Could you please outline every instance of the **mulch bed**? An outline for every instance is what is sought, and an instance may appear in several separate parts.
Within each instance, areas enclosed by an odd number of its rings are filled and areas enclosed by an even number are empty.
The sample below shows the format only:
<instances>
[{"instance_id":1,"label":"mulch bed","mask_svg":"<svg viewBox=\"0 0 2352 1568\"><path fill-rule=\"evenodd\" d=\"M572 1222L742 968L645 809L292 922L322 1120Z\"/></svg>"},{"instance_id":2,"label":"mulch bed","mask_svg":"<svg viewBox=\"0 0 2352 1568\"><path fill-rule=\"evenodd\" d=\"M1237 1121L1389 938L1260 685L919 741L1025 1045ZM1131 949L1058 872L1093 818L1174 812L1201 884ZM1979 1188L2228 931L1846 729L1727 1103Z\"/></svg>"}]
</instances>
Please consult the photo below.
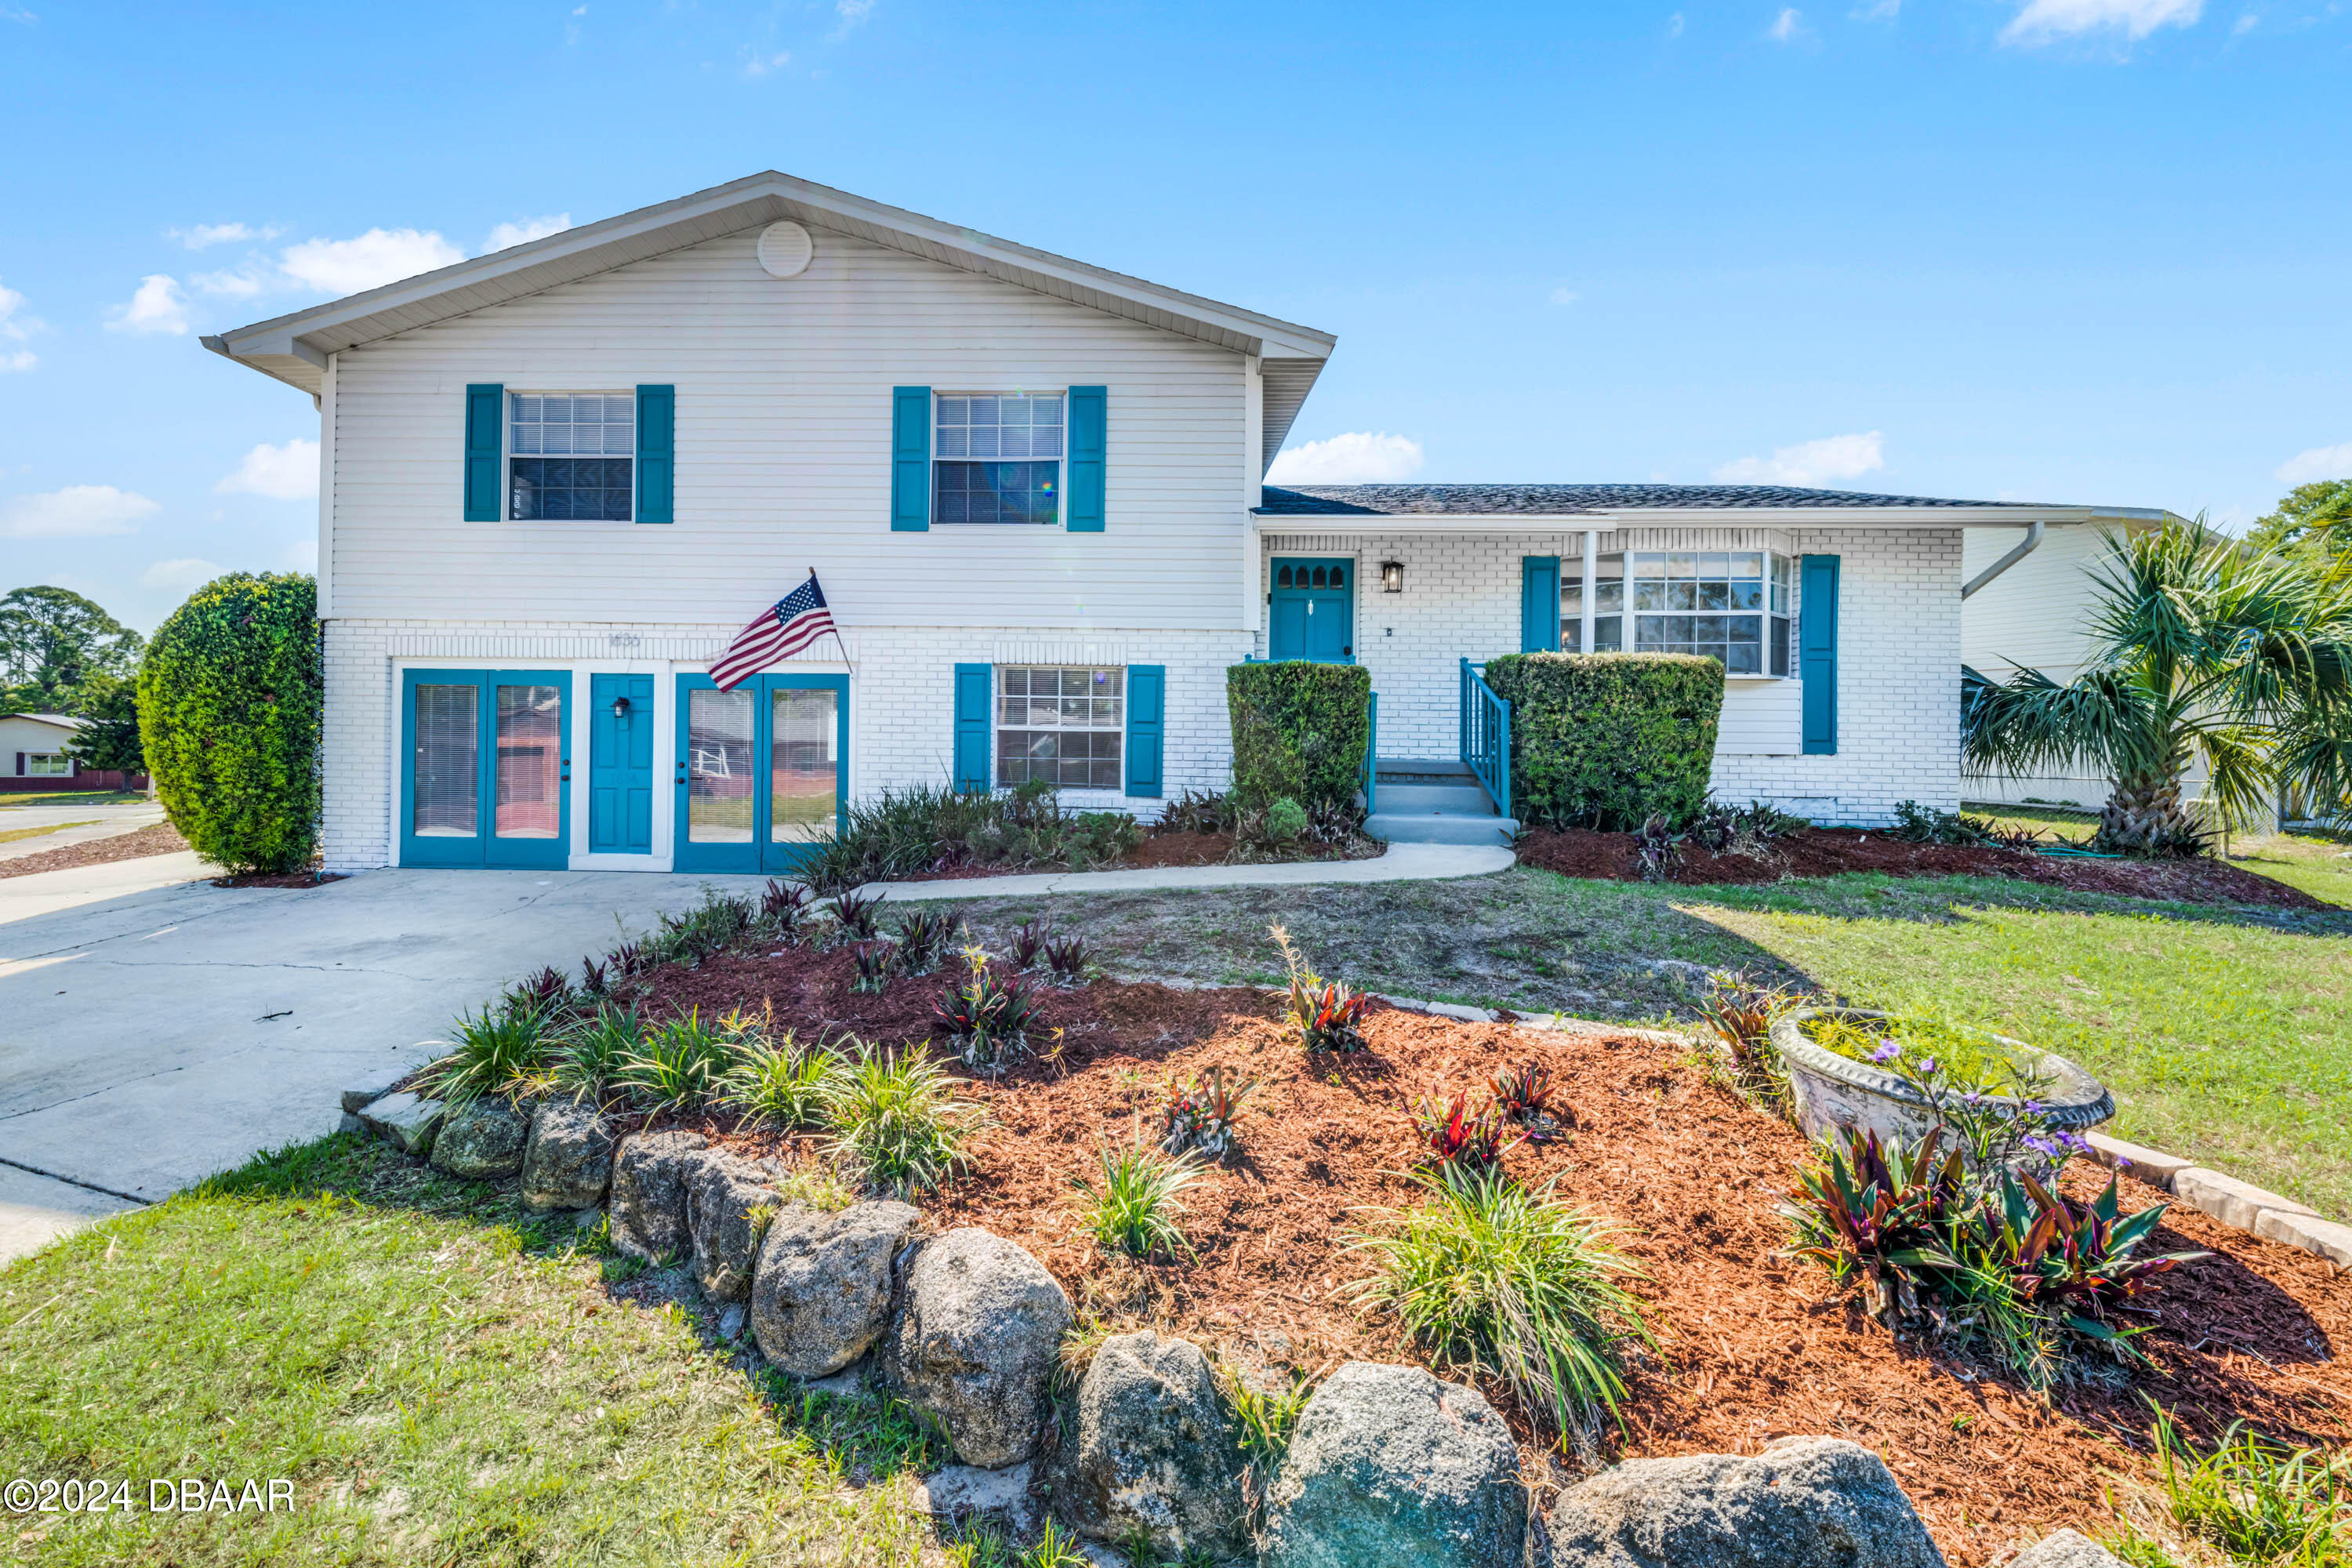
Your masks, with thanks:
<instances>
[{"instance_id":1,"label":"mulch bed","mask_svg":"<svg viewBox=\"0 0 2352 1568\"><path fill-rule=\"evenodd\" d=\"M2007 878L2083 891L2168 901L2232 903L2289 910L2321 910L2336 908L2298 889L2219 859L2106 860L2049 857L2001 848L1910 843L1863 829L1807 828L1776 841L1771 858L1718 857L1687 842L1668 879L1682 885L1769 883L1787 878L1816 878L1853 872L1874 872L1904 877L1964 875ZM1532 829L1520 836L1516 850L1519 862L1572 877L1618 880L1640 879L1631 834Z\"/></svg>"},{"instance_id":2,"label":"mulch bed","mask_svg":"<svg viewBox=\"0 0 2352 1568\"><path fill-rule=\"evenodd\" d=\"M165 822L111 837L0 860L0 879L178 852L190 847L173 826Z\"/></svg>"},{"instance_id":3,"label":"mulch bed","mask_svg":"<svg viewBox=\"0 0 2352 1568\"><path fill-rule=\"evenodd\" d=\"M1404 1107L1419 1094L1479 1085L1498 1068L1532 1058L1549 1066L1574 1118L1567 1142L1507 1153L1510 1172L1618 1221L1662 1350L1633 1371L1626 1428L1608 1457L1754 1450L1785 1434L1843 1435L1885 1455L1954 1564L1987 1564L2048 1527L2103 1528L2109 1488L2119 1497L2149 1481L2147 1396L2208 1436L2236 1417L2283 1438L2340 1443L2352 1436L2352 1377L2331 1348L2352 1335L2352 1283L2325 1261L2176 1209L2151 1246L2212 1250L2167 1280L2161 1322L2144 1341L2158 1365L2125 1389L2063 1391L2046 1405L1990 1369L1893 1338L1837 1293L1821 1269L1777 1256L1788 1237L1773 1200L1806 1146L1793 1129L1711 1083L1685 1050L1654 1038L1473 1025L1383 1006L1370 1017L1366 1055L1310 1060L1285 1037L1264 993L1101 982L1045 995L1045 1055L1003 1080L969 1086L992 1114L969 1173L919 1203L938 1226L979 1225L1018 1242L1045 1262L1079 1306L1115 1326L1167 1325L1248 1366L1313 1373L1346 1359L1417 1360L1391 1321L1351 1307L1345 1289L1370 1270L1344 1239L1416 1194L1400 1175L1418 1156ZM1192 1258L1150 1266L1106 1256L1076 1232L1075 1179L1095 1169L1097 1148L1150 1128L1161 1082L1215 1065L1268 1080L1243 1110L1238 1151L1185 1194ZM779 1025L889 1043L923 1037L940 977L902 978L878 997L852 994L848 955L793 950L654 971L645 996L654 1013L773 1004ZM805 1141L695 1122L743 1152L812 1159ZM1492 1385L1485 1390L1520 1436L1531 1474L1560 1474L1521 1410ZM2129 1207L2162 1195L2126 1183ZM2077 1170L2068 1180L2085 1190L2105 1173Z\"/></svg>"}]
</instances>

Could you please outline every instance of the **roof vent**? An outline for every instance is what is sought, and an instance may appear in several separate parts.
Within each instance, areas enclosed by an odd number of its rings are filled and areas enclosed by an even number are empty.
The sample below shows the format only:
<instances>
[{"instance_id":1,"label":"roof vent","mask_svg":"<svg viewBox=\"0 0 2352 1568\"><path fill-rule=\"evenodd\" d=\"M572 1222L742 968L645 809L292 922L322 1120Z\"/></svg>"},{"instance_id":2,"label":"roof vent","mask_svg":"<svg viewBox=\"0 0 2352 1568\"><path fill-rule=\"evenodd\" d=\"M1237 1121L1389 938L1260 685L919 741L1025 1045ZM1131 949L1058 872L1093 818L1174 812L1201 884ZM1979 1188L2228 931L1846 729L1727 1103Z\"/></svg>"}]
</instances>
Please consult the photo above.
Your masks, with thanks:
<instances>
[{"instance_id":1,"label":"roof vent","mask_svg":"<svg viewBox=\"0 0 2352 1568\"><path fill-rule=\"evenodd\" d=\"M813 240L808 231L796 222L779 222L770 226L761 233L757 245L758 260L766 272L779 279L798 277L810 264L814 252Z\"/></svg>"}]
</instances>

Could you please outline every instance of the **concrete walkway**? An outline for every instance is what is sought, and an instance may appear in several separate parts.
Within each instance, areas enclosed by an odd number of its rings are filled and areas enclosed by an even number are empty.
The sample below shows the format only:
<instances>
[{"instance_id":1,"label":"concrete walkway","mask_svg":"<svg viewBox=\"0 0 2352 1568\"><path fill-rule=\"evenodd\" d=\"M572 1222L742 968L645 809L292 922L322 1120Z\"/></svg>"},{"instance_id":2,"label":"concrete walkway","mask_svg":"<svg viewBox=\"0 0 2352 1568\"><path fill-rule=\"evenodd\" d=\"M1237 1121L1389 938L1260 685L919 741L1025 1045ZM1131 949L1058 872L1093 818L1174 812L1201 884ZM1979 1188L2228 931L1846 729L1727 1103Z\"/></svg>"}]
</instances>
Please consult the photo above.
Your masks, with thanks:
<instances>
[{"instance_id":1,"label":"concrete walkway","mask_svg":"<svg viewBox=\"0 0 2352 1568\"><path fill-rule=\"evenodd\" d=\"M1202 889L1247 886L1364 884L1405 880L1446 879L1497 873L1515 864L1514 853L1506 847L1417 843L1393 845L1381 856L1367 859L1028 874L944 880L870 883L858 891L903 901L1102 893L1160 889Z\"/></svg>"}]
</instances>

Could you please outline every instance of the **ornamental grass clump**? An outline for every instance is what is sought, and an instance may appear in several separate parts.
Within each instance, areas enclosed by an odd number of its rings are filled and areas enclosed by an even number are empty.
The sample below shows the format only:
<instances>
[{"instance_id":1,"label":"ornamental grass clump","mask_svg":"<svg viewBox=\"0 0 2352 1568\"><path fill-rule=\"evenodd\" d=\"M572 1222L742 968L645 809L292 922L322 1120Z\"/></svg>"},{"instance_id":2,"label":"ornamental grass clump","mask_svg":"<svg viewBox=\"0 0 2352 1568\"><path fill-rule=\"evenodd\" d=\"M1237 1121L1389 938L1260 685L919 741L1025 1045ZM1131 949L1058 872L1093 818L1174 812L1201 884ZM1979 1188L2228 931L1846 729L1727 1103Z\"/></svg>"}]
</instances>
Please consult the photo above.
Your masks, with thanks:
<instances>
[{"instance_id":1,"label":"ornamental grass clump","mask_svg":"<svg viewBox=\"0 0 2352 1568\"><path fill-rule=\"evenodd\" d=\"M2233 1421L2209 1452L2201 1454L2168 1415L2159 1410L2153 1436L2164 1469L2168 1510L2176 1527L2221 1550L2232 1563L2288 1565L2292 1568L2342 1568L2352 1563L2352 1452L2327 1453L2316 1447L2295 1447L2263 1436ZM2133 1556L2134 1563L2171 1560Z\"/></svg>"},{"instance_id":2,"label":"ornamental grass clump","mask_svg":"<svg viewBox=\"0 0 2352 1568\"><path fill-rule=\"evenodd\" d=\"M1278 922L1268 929L1284 958L1288 983L1284 1021L1286 1028L1307 1051L1357 1052L1368 1048L1360 1028L1368 1009L1369 996L1341 982L1326 980L1313 970L1292 944L1286 931Z\"/></svg>"},{"instance_id":3,"label":"ornamental grass clump","mask_svg":"<svg viewBox=\"0 0 2352 1568\"><path fill-rule=\"evenodd\" d=\"M837 1053L821 1047L800 1047L789 1029L772 1042L763 1039L746 1047L719 1082L719 1103L740 1114L746 1128L773 1127L789 1130L816 1123L824 1112L827 1090L843 1062Z\"/></svg>"},{"instance_id":4,"label":"ornamental grass clump","mask_svg":"<svg viewBox=\"0 0 2352 1568\"><path fill-rule=\"evenodd\" d=\"M551 1048L543 1015L530 1006L485 1007L478 1014L461 1014L455 1022L455 1039L432 1043L448 1047L448 1053L431 1064L418 1080L419 1089L437 1098L454 1110L491 1094L509 1094L530 1086L544 1069Z\"/></svg>"},{"instance_id":5,"label":"ornamental grass clump","mask_svg":"<svg viewBox=\"0 0 2352 1568\"><path fill-rule=\"evenodd\" d=\"M748 898L707 891L702 903L681 914L662 914L657 932L646 941L651 963L676 962L695 964L740 942L748 934L757 915L753 905Z\"/></svg>"},{"instance_id":6,"label":"ornamental grass clump","mask_svg":"<svg viewBox=\"0 0 2352 1568\"><path fill-rule=\"evenodd\" d=\"M1364 1302L1393 1310L1407 1333L1430 1347L1442 1368L1462 1374L1496 1376L1563 1447L1589 1447L1600 1415L1616 1414L1627 1394L1619 1353L1626 1344L1655 1345L1639 1303L1619 1281L1640 1270L1608 1244L1617 1227L1555 1198L1552 1183L1530 1193L1499 1172L1454 1163L1411 1176L1430 1194L1426 1203L1391 1215L1381 1231L1350 1237L1349 1246L1371 1254L1379 1271L1355 1288Z\"/></svg>"},{"instance_id":7,"label":"ornamental grass clump","mask_svg":"<svg viewBox=\"0 0 2352 1568\"><path fill-rule=\"evenodd\" d=\"M650 1110L697 1109L712 1100L723 1077L734 1064L735 1052L727 1031L704 1021L698 1008L649 1028L635 1050L625 1058L616 1077L617 1085Z\"/></svg>"},{"instance_id":8,"label":"ornamental grass clump","mask_svg":"<svg viewBox=\"0 0 2352 1568\"><path fill-rule=\"evenodd\" d=\"M968 1163L967 1143L984 1116L981 1107L958 1096L954 1081L926 1051L886 1052L849 1040L856 1050L830 1076L822 1095L824 1121L833 1133L827 1152L859 1173L867 1185L907 1198L938 1185Z\"/></svg>"},{"instance_id":9,"label":"ornamental grass clump","mask_svg":"<svg viewBox=\"0 0 2352 1568\"><path fill-rule=\"evenodd\" d=\"M550 1089L581 1099L601 1099L620 1078L629 1058L637 1053L645 1028L635 1006L606 1001L598 1005L594 1011L573 1019L558 1036L547 1075Z\"/></svg>"},{"instance_id":10,"label":"ornamental grass clump","mask_svg":"<svg viewBox=\"0 0 2352 1568\"><path fill-rule=\"evenodd\" d=\"M1147 1260L1160 1254L1192 1253L1179 1224L1185 1209L1179 1194L1202 1175L1202 1165L1191 1155L1168 1156L1139 1141L1129 1147L1101 1149L1098 1183L1080 1178L1077 1184L1087 1199L1078 1214L1081 1226L1103 1248Z\"/></svg>"}]
</instances>

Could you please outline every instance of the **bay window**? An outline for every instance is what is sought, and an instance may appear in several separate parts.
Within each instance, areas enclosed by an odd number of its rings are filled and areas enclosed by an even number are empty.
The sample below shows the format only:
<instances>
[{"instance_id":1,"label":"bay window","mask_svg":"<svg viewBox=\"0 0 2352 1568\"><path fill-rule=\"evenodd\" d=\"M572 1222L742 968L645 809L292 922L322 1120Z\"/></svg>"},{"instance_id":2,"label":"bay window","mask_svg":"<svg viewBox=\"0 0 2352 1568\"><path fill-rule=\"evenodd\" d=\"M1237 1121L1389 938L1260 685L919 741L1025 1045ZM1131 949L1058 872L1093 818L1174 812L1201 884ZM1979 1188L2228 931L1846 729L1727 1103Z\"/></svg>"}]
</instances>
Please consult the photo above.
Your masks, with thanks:
<instances>
[{"instance_id":1,"label":"bay window","mask_svg":"<svg viewBox=\"0 0 2352 1568\"><path fill-rule=\"evenodd\" d=\"M1777 552L1759 551L1675 551L1611 553L1599 556L1594 565L1593 650L1695 654L1717 658L1729 675L1786 677L1790 672L1790 559ZM1581 632L1582 583L1562 581L1563 647L1573 649Z\"/></svg>"}]
</instances>

